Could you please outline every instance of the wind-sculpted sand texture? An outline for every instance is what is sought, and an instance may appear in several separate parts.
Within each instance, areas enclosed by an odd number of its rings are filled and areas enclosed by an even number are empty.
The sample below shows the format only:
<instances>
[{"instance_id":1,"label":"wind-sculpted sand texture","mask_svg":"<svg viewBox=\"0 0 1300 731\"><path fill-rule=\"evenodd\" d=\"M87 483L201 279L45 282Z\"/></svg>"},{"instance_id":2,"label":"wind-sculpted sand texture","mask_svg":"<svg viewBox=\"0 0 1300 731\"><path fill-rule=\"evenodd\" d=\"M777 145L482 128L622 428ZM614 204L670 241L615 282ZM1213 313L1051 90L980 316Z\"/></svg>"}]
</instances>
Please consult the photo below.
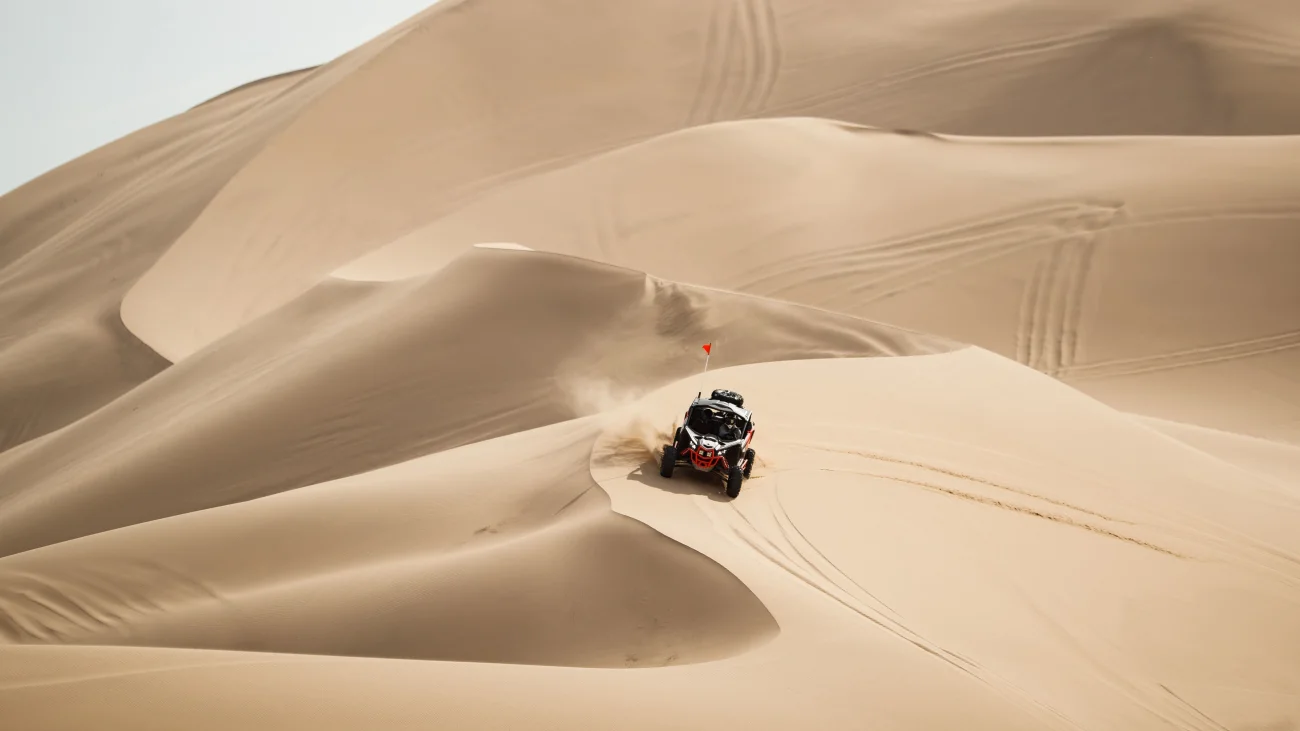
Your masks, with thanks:
<instances>
[{"instance_id":1,"label":"wind-sculpted sand texture","mask_svg":"<svg viewBox=\"0 0 1300 731\"><path fill-rule=\"evenodd\" d=\"M0 198L0 729L719 728L1282 731L1300 726L1300 96L1300 7L1288 1L758 0L521 3L446 0L327 64L248 83L69 163ZM719 387L739 391L756 416L756 466L734 499L714 475L660 475L659 460L692 397Z\"/></svg>"}]
</instances>

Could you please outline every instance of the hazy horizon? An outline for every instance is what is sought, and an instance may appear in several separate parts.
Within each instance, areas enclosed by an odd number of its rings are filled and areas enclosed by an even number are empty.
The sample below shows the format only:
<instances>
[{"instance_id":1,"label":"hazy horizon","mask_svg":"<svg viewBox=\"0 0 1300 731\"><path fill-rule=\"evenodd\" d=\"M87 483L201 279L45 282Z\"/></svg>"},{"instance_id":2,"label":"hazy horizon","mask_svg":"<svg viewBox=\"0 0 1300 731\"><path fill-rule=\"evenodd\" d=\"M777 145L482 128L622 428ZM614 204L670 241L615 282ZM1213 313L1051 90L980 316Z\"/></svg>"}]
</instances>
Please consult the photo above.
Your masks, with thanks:
<instances>
[{"instance_id":1,"label":"hazy horizon","mask_svg":"<svg viewBox=\"0 0 1300 731\"><path fill-rule=\"evenodd\" d=\"M361 44L433 4L435 0L229 0L223 3L157 0L123 0L111 5L75 0L18 0L0 5L0 93L13 107L0 121L0 196L55 168L116 139L181 112L206 99L256 79L323 63Z\"/></svg>"}]
</instances>

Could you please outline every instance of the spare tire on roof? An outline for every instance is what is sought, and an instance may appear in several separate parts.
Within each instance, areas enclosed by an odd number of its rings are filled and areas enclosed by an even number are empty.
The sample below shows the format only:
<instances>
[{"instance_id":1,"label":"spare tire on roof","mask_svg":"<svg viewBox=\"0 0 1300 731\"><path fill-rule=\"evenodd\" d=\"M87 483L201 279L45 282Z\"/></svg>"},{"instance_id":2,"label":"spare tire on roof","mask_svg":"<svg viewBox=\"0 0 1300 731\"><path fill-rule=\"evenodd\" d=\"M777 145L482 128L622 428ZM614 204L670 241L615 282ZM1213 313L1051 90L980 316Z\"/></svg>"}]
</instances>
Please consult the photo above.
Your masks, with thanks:
<instances>
[{"instance_id":1,"label":"spare tire on roof","mask_svg":"<svg viewBox=\"0 0 1300 731\"><path fill-rule=\"evenodd\" d=\"M736 392L724 389L715 389L711 395L711 399L725 402L733 404L738 407L743 407L743 396Z\"/></svg>"}]
</instances>

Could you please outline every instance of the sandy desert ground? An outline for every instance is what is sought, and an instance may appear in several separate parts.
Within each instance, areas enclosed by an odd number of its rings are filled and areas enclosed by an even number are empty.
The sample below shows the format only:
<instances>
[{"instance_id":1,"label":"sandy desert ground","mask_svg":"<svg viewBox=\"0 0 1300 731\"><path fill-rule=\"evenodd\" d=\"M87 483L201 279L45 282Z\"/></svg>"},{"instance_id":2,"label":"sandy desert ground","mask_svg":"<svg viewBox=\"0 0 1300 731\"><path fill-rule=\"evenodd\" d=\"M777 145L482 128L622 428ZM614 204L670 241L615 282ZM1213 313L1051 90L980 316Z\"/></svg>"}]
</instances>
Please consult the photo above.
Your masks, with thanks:
<instances>
[{"instance_id":1,"label":"sandy desert ground","mask_svg":"<svg viewBox=\"0 0 1300 731\"><path fill-rule=\"evenodd\" d=\"M653 2L446 0L328 64L252 82L99 149L0 197L0 729L855 729L1296 731L1300 721L1300 6L1291 0L657 0ZM758 465L735 500L714 479L658 475L659 452L699 389L733 388L755 412Z\"/></svg>"}]
</instances>

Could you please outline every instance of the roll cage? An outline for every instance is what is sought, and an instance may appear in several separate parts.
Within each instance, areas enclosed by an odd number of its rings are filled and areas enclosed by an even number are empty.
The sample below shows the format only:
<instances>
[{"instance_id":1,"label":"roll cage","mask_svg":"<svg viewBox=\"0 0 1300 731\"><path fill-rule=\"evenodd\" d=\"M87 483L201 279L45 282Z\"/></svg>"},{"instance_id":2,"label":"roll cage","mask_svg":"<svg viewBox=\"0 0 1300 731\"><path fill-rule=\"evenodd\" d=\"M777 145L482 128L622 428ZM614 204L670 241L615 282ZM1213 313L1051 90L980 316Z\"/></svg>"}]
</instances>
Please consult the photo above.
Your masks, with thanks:
<instances>
[{"instance_id":1,"label":"roll cage","mask_svg":"<svg viewBox=\"0 0 1300 731\"><path fill-rule=\"evenodd\" d=\"M683 425L696 435L703 436L713 436L724 444L744 440L753 427L752 413L747 410L723 401L696 398L690 405L683 416Z\"/></svg>"}]
</instances>

